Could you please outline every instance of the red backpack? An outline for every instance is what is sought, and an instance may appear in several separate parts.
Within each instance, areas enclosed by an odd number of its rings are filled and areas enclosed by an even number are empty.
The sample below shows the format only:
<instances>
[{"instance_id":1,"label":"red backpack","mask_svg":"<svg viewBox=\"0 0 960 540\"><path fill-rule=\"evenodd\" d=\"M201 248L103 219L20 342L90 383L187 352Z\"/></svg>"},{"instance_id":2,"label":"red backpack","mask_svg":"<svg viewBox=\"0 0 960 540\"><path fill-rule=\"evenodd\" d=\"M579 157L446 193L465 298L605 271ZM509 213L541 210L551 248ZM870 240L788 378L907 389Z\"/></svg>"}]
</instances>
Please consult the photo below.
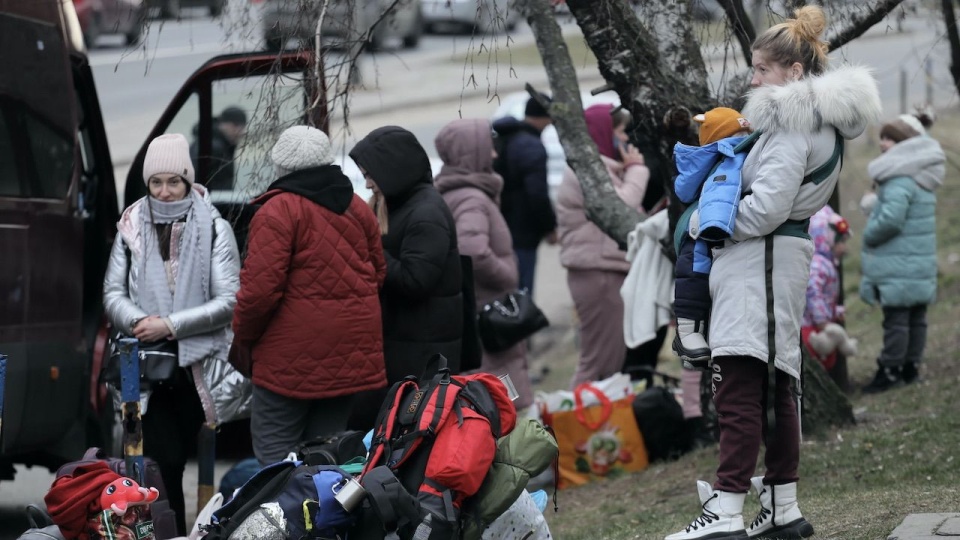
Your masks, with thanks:
<instances>
[{"instance_id":1,"label":"red backpack","mask_svg":"<svg viewBox=\"0 0 960 540\"><path fill-rule=\"evenodd\" d=\"M464 501L478 491L494 460L497 439L512 432L517 420L516 410L503 383L494 375L483 373L464 376L451 376L444 357L437 355L432 361L439 363L438 374L425 382L411 376L393 385L382 406L374 429L369 458L359 480L367 493L363 508L370 515L360 520L362 531L353 531L351 539L383 538L385 533L395 531L404 540L411 538L435 540L456 539L459 535L460 507Z\"/></svg>"}]
</instances>

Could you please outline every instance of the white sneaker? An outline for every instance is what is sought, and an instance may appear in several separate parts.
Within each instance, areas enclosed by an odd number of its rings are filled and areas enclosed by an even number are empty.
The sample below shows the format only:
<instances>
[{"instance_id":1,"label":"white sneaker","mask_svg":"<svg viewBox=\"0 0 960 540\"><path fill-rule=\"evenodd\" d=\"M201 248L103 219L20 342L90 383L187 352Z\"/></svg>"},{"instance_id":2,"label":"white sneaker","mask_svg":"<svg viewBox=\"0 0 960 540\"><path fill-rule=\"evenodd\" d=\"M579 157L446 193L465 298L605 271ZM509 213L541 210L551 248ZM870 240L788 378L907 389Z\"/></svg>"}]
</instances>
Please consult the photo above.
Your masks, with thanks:
<instances>
[{"instance_id":1,"label":"white sneaker","mask_svg":"<svg viewBox=\"0 0 960 540\"><path fill-rule=\"evenodd\" d=\"M813 526L805 520L799 509L796 496L796 482L792 483L773 486L763 484L763 477L753 477L751 482L758 493L760 501L760 511L747 530L748 536L752 539L779 539L790 540L807 538L814 534Z\"/></svg>"},{"instance_id":2,"label":"white sneaker","mask_svg":"<svg viewBox=\"0 0 960 540\"><path fill-rule=\"evenodd\" d=\"M692 522L682 531L667 536L664 540L747 540L748 536L745 530L742 515L742 510L745 494L720 491L714 491L708 482L698 481L697 485L700 500L702 504L702 514Z\"/></svg>"}]
</instances>

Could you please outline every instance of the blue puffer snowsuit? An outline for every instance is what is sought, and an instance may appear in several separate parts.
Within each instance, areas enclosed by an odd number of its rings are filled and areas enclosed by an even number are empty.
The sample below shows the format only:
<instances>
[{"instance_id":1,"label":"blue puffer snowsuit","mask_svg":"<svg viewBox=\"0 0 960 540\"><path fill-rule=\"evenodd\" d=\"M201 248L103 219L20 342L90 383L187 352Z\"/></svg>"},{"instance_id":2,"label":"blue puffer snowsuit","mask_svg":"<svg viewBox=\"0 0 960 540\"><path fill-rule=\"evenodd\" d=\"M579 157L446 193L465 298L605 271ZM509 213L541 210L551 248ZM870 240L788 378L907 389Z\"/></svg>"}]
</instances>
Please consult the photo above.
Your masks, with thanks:
<instances>
[{"instance_id":1,"label":"blue puffer snowsuit","mask_svg":"<svg viewBox=\"0 0 960 540\"><path fill-rule=\"evenodd\" d=\"M862 272L860 295L865 302L872 304L878 303L885 307L908 307L930 304L935 300L937 283L936 234L935 212L936 198L934 190L941 185L945 172L945 156L938 142L930 137L919 136L910 138L896 144L869 164L868 172L876 183L877 203L871 212L863 233Z\"/></svg>"},{"instance_id":2,"label":"blue puffer snowsuit","mask_svg":"<svg viewBox=\"0 0 960 540\"><path fill-rule=\"evenodd\" d=\"M679 173L675 181L675 191L679 199L688 205L700 199L697 205L699 213L699 238L695 251L693 270L699 273L709 273L710 265L709 250L705 240L718 241L729 238L733 231L741 190L740 170L747 155L746 150L735 154L734 149L748 137L729 137L704 146L689 146L678 142L674 148L674 158ZM688 236L684 234L676 244L678 249ZM686 232L687 227L678 225L677 230Z\"/></svg>"}]
</instances>

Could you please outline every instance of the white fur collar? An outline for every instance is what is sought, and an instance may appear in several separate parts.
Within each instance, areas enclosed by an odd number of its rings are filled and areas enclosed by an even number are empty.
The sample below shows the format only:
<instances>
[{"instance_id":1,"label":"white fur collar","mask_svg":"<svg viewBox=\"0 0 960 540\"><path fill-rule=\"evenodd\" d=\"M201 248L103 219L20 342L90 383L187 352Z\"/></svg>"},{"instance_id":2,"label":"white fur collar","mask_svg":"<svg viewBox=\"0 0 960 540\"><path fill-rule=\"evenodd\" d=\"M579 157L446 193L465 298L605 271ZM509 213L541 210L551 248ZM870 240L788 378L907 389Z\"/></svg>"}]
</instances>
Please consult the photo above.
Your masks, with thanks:
<instances>
[{"instance_id":1,"label":"white fur collar","mask_svg":"<svg viewBox=\"0 0 960 540\"><path fill-rule=\"evenodd\" d=\"M748 101L742 113L751 123L753 129L769 132L782 131L807 133L819 130L825 124L835 126L845 138L851 139L860 135L869 123L879 120L882 109L877 83L869 68L854 66L842 66L818 76L808 77L780 86L765 86L752 90L748 95Z\"/></svg>"}]
</instances>

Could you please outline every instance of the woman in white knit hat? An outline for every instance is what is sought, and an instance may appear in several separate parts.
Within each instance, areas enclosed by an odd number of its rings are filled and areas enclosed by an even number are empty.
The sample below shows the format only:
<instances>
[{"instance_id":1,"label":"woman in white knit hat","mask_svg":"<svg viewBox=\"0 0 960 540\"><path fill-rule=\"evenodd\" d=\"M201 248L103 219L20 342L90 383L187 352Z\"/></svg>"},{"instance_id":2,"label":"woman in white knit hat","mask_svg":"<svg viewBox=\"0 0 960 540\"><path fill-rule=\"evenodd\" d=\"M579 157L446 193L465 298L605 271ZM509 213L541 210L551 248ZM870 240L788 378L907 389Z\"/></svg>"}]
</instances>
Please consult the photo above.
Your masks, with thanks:
<instances>
[{"instance_id":1,"label":"woman in white knit hat","mask_svg":"<svg viewBox=\"0 0 960 540\"><path fill-rule=\"evenodd\" d=\"M104 308L114 328L124 335L135 337L143 344L175 341L179 367L168 380L154 385L141 399L147 403L143 417L144 454L158 463L172 509L176 512L179 534L186 534L182 475L189 454L196 448L197 435L203 423L222 423L238 417L249 404L249 385L226 361L232 336L230 327L239 281L240 260L233 230L212 205L204 187L195 184L187 139L181 134L165 134L151 141L143 163L143 178L149 194L130 205L121 216L104 283ZM246 391L246 397L238 398L237 389Z\"/></svg>"}]
</instances>

